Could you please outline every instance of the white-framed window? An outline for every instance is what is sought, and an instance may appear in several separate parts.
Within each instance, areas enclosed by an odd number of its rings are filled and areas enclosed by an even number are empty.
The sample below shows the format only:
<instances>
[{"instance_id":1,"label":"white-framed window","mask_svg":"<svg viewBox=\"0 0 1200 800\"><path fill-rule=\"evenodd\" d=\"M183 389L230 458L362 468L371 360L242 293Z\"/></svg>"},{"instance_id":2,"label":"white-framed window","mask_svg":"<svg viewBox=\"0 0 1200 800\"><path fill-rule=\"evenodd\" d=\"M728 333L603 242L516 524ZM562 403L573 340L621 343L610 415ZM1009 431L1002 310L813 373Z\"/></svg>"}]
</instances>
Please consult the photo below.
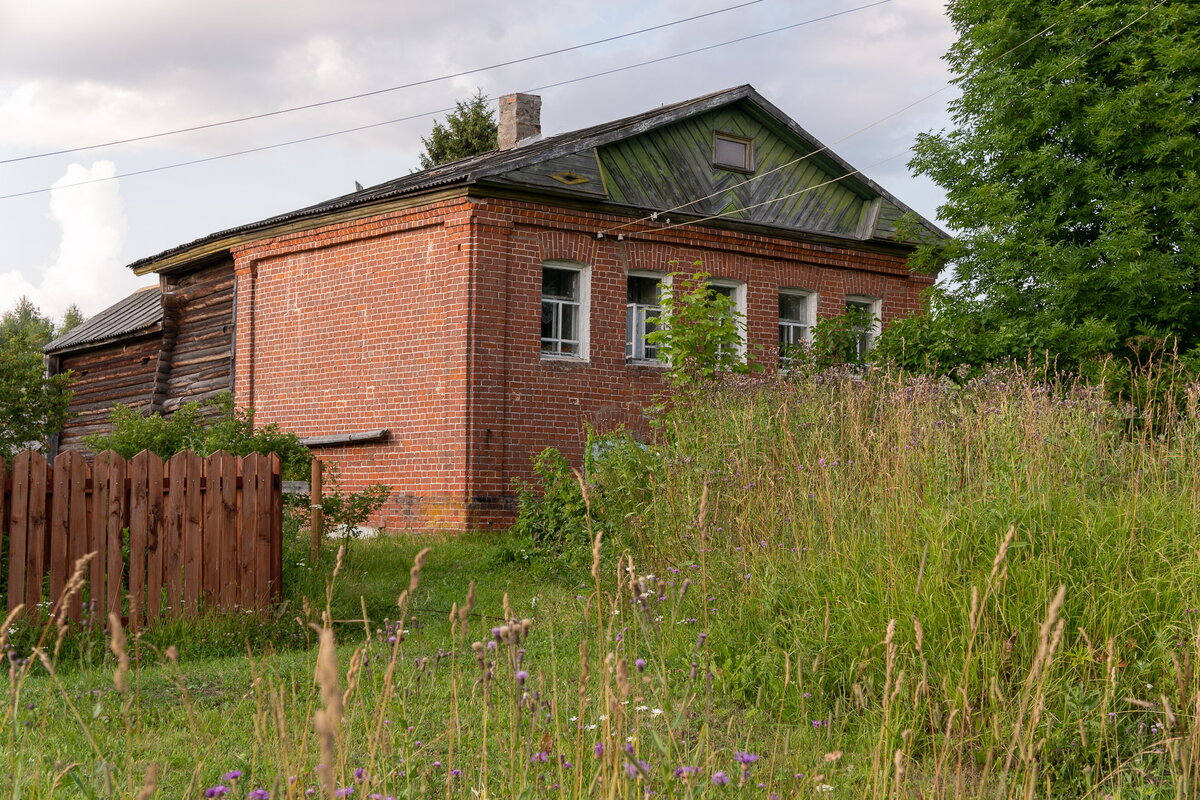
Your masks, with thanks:
<instances>
[{"instance_id":1,"label":"white-framed window","mask_svg":"<svg viewBox=\"0 0 1200 800\"><path fill-rule=\"evenodd\" d=\"M871 349L880 331L881 319L881 307L882 301L878 298L862 295L848 295L845 299L845 305L847 309L860 309L870 314L870 322L859 331L857 342L857 351L860 361L865 361L868 353Z\"/></svg>"},{"instance_id":2,"label":"white-framed window","mask_svg":"<svg viewBox=\"0 0 1200 800\"><path fill-rule=\"evenodd\" d=\"M587 267L569 262L545 262L542 268L541 329L541 352L543 357L585 359L588 351L589 276Z\"/></svg>"},{"instance_id":3,"label":"white-framed window","mask_svg":"<svg viewBox=\"0 0 1200 800\"><path fill-rule=\"evenodd\" d=\"M663 275L657 273L641 272L631 272L627 277L626 336L626 345L625 354L627 361L638 362L658 362L657 347L647 341L647 335L657 329L657 324L652 321L663 313L660 305Z\"/></svg>"},{"instance_id":4,"label":"white-framed window","mask_svg":"<svg viewBox=\"0 0 1200 800\"><path fill-rule=\"evenodd\" d=\"M815 293L800 289L783 288L779 290L778 299L779 358L781 368L787 368L790 360L789 351L811 345L817 298Z\"/></svg>"},{"instance_id":5,"label":"white-framed window","mask_svg":"<svg viewBox=\"0 0 1200 800\"><path fill-rule=\"evenodd\" d=\"M753 140L748 138L729 133L714 131L712 164L720 168L746 172L754 172L754 155Z\"/></svg>"},{"instance_id":6,"label":"white-framed window","mask_svg":"<svg viewBox=\"0 0 1200 800\"><path fill-rule=\"evenodd\" d=\"M746 350L746 321L747 317L746 304L746 283L730 279L718 278L711 278L708 285L718 293L730 298L733 302L733 309L737 314L737 320L740 340L737 353L744 358Z\"/></svg>"}]
</instances>

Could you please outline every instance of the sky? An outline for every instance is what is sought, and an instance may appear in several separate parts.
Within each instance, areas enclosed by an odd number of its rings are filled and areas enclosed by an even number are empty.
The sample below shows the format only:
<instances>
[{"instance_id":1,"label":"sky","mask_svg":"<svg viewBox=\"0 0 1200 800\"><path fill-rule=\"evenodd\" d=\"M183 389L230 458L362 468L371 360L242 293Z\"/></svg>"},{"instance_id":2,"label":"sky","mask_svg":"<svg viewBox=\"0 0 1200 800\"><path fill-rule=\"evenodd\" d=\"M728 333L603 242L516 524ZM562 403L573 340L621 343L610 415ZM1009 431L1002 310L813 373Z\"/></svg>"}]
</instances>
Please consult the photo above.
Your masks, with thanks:
<instances>
[{"instance_id":1,"label":"sky","mask_svg":"<svg viewBox=\"0 0 1200 800\"><path fill-rule=\"evenodd\" d=\"M949 75L941 58L955 38L941 0L857 0L511 0L501 3L472 0L207 0L201 3L172 0L0 0L0 312L24 295L56 319L73 303L90 316L155 278L134 276L126 264L205 235L301 207L413 172L434 119L479 88L488 97L527 90L541 95L543 134L554 135L747 83L832 149L919 212L934 220L943 196L936 184L908 173L906 151L918 133L948 127ZM95 146L413 83L422 85L256 120L110 146ZM701 52L549 88L539 88L839 13L850 13ZM660 25L657 30L493 69L482 68ZM214 157L366 125L368 130L227 158ZM712 11L703 19L667 24Z\"/></svg>"}]
</instances>

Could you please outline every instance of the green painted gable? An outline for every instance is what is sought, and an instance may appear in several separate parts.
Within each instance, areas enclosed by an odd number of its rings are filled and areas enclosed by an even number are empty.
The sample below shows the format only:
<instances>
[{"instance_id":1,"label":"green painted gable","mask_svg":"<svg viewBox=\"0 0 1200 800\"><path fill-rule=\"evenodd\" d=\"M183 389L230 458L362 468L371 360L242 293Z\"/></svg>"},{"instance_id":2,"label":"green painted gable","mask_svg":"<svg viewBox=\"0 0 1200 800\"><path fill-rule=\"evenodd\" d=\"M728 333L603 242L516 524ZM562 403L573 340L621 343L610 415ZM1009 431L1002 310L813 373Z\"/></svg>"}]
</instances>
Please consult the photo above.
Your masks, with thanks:
<instances>
[{"instance_id":1,"label":"green painted gable","mask_svg":"<svg viewBox=\"0 0 1200 800\"><path fill-rule=\"evenodd\" d=\"M867 227L878 215L873 209L876 196L852 179L828 183L846 173L800 138L738 102L597 148L611 201L661 210L677 208L684 213L705 216L721 214L726 218L779 227L856 238L874 232ZM753 140L754 170L752 174L715 167L712 162L714 131L732 134ZM716 193L712 198L689 202Z\"/></svg>"}]
</instances>

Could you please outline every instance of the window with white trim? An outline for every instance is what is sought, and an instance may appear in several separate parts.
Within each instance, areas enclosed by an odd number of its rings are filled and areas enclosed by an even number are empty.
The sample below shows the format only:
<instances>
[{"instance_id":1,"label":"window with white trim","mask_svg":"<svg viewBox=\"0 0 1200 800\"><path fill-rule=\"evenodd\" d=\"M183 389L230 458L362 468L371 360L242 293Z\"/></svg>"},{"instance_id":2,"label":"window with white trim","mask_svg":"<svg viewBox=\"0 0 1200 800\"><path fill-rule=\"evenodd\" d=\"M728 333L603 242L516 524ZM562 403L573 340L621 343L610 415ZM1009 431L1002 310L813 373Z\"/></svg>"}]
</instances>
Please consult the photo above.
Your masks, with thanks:
<instances>
[{"instance_id":1,"label":"window with white trim","mask_svg":"<svg viewBox=\"0 0 1200 800\"><path fill-rule=\"evenodd\" d=\"M730 298L733 302L733 309L736 313L740 340L738 348L738 354L744 357L746 350L746 300L745 283L729 279L711 278L708 285L716 292Z\"/></svg>"},{"instance_id":2,"label":"window with white trim","mask_svg":"<svg viewBox=\"0 0 1200 800\"><path fill-rule=\"evenodd\" d=\"M654 273L630 273L627 278L626 346L625 353L627 361L640 362L658 362L657 346L647 341L647 336L659 327L653 321L663 313L660 305L662 284L662 276Z\"/></svg>"},{"instance_id":3,"label":"window with white trim","mask_svg":"<svg viewBox=\"0 0 1200 800\"><path fill-rule=\"evenodd\" d=\"M542 269L541 328L541 352L544 357L565 357L583 359L587 355L588 276L586 267L560 262L547 262Z\"/></svg>"},{"instance_id":4,"label":"window with white trim","mask_svg":"<svg viewBox=\"0 0 1200 800\"><path fill-rule=\"evenodd\" d=\"M860 309L870 315L870 322L859 330L857 340L857 353L860 361L865 362L868 353L874 345L875 340L880 332L881 300L865 295L848 295L845 299L845 308L850 309Z\"/></svg>"},{"instance_id":5,"label":"window with white trim","mask_svg":"<svg viewBox=\"0 0 1200 800\"><path fill-rule=\"evenodd\" d=\"M789 351L808 346L812 341L812 327L814 322L817 297L815 293L797 289L780 289L778 299L779 360L781 368L787 369L790 361Z\"/></svg>"}]
</instances>

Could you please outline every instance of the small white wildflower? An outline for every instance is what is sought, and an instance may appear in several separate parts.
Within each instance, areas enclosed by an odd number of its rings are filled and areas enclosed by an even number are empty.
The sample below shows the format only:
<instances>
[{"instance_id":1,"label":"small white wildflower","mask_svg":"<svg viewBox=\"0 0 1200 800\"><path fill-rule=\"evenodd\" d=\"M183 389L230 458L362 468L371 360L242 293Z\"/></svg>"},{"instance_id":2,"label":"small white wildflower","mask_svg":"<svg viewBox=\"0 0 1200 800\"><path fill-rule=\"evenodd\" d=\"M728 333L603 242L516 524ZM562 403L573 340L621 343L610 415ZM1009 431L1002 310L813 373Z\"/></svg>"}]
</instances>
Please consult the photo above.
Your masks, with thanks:
<instances>
[{"instance_id":1,"label":"small white wildflower","mask_svg":"<svg viewBox=\"0 0 1200 800\"><path fill-rule=\"evenodd\" d=\"M829 784L823 783L816 786L815 790L819 792L831 792L835 787Z\"/></svg>"},{"instance_id":2,"label":"small white wildflower","mask_svg":"<svg viewBox=\"0 0 1200 800\"><path fill-rule=\"evenodd\" d=\"M568 721L574 722L578 720L580 718L577 716L571 716Z\"/></svg>"},{"instance_id":3,"label":"small white wildflower","mask_svg":"<svg viewBox=\"0 0 1200 800\"><path fill-rule=\"evenodd\" d=\"M637 706L635 710L640 712L649 710L649 707L644 705L639 705L641 706Z\"/></svg>"},{"instance_id":4,"label":"small white wildflower","mask_svg":"<svg viewBox=\"0 0 1200 800\"><path fill-rule=\"evenodd\" d=\"M653 708L655 709L651 709L650 713L653 715L661 715L663 712L664 714L663 709L659 708Z\"/></svg>"}]
</instances>

